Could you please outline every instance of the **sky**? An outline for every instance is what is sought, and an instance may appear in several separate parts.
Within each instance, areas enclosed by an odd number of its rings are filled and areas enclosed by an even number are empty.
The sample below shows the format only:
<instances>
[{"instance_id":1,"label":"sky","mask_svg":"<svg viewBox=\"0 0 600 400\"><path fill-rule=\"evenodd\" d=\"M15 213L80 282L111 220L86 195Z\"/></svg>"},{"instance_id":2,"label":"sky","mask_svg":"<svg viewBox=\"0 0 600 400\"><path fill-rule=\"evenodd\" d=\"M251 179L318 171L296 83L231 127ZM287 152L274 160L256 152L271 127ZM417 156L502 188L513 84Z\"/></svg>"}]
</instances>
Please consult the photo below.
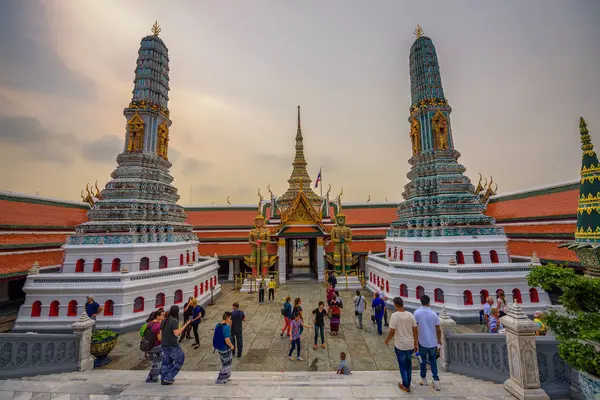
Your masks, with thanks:
<instances>
[{"instance_id":1,"label":"sky","mask_svg":"<svg viewBox=\"0 0 600 400\"><path fill-rule=\"evenodd\" d=\"M586 118L594 144L600 145L600 4L597 0L414 1L306 0L204 1L102 0L1 0L0 9L0 189L76 201L86 184L97 180L102 188L116 166L116 155L123 150L126 121L122 112L130 100L140 39L149 33L156 19L163 30L160 35L169 49L171 126L169 157L181 204L235 204L256 203L258 188L265 196L268 184L276 195L284 194L292 168L297 104L302 106L302 126L309 173L313 181L321 167L325 191L331 183L333 196L343 188L345 202L400 202L411 156L408 119L410 102L409 55L417 22L436 45L445 94L450 104L454 142L469 177L477 183L478 173L495 178L500 194L578 179L580 165L579 116Z\"/></svg>"}]
</instances>

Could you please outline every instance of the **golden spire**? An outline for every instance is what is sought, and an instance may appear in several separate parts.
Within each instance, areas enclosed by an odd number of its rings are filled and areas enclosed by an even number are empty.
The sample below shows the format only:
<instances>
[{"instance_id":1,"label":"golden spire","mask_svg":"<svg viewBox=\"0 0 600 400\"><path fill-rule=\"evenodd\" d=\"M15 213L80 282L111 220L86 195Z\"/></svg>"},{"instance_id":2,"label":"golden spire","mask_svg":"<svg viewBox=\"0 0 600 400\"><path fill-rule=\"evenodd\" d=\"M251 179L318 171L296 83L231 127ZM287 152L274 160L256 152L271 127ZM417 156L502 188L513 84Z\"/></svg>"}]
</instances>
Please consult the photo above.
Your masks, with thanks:
<instances>
[{"instance_id":1,"label":"golden spire","mask_svg":"<svg viewBox=\"0 0 600 400\"><path fill-rule=\"evenodd\" d=\"M154 36L158 36L162 29L161 28L158 24L156 20L155 21L154 25L153 25L151 30Z\"/></svg>"},{"instance_id":2,"label":"golden spire","mask_svg":"<svg viewBox=\"0 0 600 400\"><path fill-rule=\"evenodd\" d=\"M420 25L421 24L417 24L417 26L415 30L414 29L414 33L417 37L418 38L423 36L424 32Z\"/></svg>"}]
</instances>

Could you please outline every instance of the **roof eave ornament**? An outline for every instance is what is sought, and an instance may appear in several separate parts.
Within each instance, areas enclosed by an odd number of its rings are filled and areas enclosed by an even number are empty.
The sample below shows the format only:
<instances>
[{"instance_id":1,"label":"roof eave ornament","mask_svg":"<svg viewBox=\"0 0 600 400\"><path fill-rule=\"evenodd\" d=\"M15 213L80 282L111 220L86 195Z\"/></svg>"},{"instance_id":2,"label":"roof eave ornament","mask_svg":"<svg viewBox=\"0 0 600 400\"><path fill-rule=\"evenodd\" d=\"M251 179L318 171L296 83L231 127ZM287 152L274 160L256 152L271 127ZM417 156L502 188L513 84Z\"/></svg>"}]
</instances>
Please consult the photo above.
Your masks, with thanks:
<instances>
[{"instance_id":1,"label":"roof eave ornament","mask_svg":"<svg viewBox=\"0 0 600 400\"><path fill-rule=\"evenodd\" d=\"M415 30L414 29L414 33L417 37L418 38L422 37L424 34L424 32L420 24L417 24L417 26Z\"/></svg>"},{"instance_id":2,"label":"roof eave ornament","mask_svg":"<svg viewBox=\"0 0 600 400\"><path fill-rule=\"evenodd\" d=\"M161 28L158 24L156 20L155 21L155 22L151 29L152 33L154 36L158 36L162 29Z\"/></svg>"}]
</instances>

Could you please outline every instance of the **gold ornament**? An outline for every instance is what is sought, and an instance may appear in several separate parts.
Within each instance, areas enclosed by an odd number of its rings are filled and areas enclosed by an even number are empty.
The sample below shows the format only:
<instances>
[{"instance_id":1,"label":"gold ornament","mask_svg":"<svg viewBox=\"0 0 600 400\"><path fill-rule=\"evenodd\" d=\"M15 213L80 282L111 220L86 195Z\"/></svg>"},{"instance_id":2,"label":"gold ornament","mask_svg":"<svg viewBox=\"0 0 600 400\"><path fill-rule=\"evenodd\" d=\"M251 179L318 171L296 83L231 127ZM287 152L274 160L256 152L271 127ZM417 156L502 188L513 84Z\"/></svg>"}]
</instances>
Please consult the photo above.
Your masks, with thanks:
<instances>
[{"instance_id":1,"label":"gold ornament","mask_svg":"<svg viewBox=\"0 0 600 400\"><path fill-rule=\"evenodd\" d=\"M420 151L420 125L417 119L413 117L412 120L410 135L412 145L413 155L417 155Z\"/></svg>"},{"instance_id":2,"label":"gold ornament","mask_svg":"<svg viewBox=\"0 0 600 400\"><path fill-rule=\"evenodd\" d=\"M144 132L145 128L145 124L143 120L137 112L127 123L127 130L129 134L128 138L128 142L127 151L131 152L142 151Z\"/></svg>"},{"instance_id":3,"label":"gold ornament","mask_svg":"<svg viewBox=\"0 0 600 400\"><path fill-rule=\"evenodd\" d=\"M436 148L440 150L446 150L448 147L448 126L447 119L442 112L438 110L433 119L433 129L435 137Z\"/></svg>"}]
</instances>

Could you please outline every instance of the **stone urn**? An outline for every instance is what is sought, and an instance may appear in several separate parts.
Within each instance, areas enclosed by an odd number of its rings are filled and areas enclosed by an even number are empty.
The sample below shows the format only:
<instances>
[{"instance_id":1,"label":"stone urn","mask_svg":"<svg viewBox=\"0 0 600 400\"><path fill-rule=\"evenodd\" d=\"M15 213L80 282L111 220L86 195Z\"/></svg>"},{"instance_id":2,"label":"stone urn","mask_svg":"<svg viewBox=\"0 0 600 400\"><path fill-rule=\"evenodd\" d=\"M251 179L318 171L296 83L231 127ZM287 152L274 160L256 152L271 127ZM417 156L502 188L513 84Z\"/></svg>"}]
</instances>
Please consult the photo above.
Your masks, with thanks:
<instances>
[{"instance_id":1,"label":"stone urn","mask_svg":"<svg viewBox=\"0 0 600 400\"><path fill-rule=\"evenodd\" d=\"M108 356L111 351L115 348L118 340L119 334L110 330L97 330L92 337L90 353L95 357L94 368L97 368L106 365L112 361Z\"/></svg>"},{"instance_id":2,"label":"stone urn","mask_svg":"<svg viewBox=\"0 0 600 400\"><path fill-rule=\"evenodd\" d=\"M586 400L595 400L600 398L600 378L596 377L592 375L582 371L578 371L580 387L580 389Z\"/></svg>"}]
</instances>

